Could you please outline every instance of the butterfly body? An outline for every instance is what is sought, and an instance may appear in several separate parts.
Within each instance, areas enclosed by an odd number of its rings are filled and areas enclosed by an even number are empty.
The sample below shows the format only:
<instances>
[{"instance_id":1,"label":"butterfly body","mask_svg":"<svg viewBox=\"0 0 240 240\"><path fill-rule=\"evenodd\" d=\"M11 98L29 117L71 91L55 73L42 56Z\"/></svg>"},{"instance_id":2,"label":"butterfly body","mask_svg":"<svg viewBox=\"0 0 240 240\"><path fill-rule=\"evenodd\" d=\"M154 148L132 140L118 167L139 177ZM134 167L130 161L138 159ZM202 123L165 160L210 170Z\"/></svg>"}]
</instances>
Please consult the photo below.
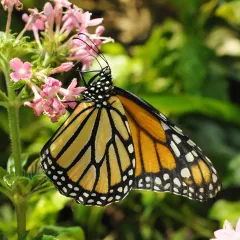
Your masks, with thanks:
<instances>
[{"instance_id":1,"label":"butterfly body","mask_svg":"<svg viewBox=\"0 0 240 240\"><path fill-rule=\"evenodd\" d=\"M128 194L131 189L148 190L159 192L170 192L193 199L202 201L214 197L221 188L221 184L217 173L210 160L202 154L202 150L165 116L148 103L129 92L117 87L113 86L110 67L106 66L88 81L87 88L82 94L83 100L78 105L70 116L43 148L41 152L41 165L46 174L62 194L74 199L81 204L103 206L122 200Z\"/></svg>"}]
</instances>

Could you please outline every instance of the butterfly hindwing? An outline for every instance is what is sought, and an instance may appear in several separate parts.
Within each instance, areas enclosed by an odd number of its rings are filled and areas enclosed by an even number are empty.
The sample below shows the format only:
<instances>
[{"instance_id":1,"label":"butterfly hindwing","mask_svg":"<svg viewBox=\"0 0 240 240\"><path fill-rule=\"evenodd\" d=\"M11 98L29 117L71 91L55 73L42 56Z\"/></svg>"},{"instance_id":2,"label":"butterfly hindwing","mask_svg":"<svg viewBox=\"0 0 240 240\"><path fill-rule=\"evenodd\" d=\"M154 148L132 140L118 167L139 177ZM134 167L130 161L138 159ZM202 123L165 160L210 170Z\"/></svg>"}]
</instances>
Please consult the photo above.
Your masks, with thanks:
<instances>
[{"instance_id":1,"label":"butterfly hindwing","mask_svg":"<svg viewBox=\"0 0 240 240\"><path fill-rule=\"evenodd\" d=\"M124 110L118 98L112 96L102 105L93 102L89 103L80 103L75 110L44 147L41 153L41 164L44 171L61 193L85 205L93 205L104 206L113 202L122 200L129 192L133 186L135 171L135 155L132 140Z\"/></svg>"},{"instance_id":2,"label":"butterfly hindwing","mask_svg":"<svg viewBox=\"0 0 240 240\"><path fill-rule=\"evenodd\" d=\"M115 87L116 96L119 98L125 110L132 136L135 150L136 160L136 167L134 189L142 189L151 190L159 192L171 192L201 201L214 197L221 188L221 184L217 173L210 160L204 156L201 150L195 143L182 133L182 130L177 127L169 121L167 117L150 105L136 96L122 89Z\"/></svg>"}]
</instances>

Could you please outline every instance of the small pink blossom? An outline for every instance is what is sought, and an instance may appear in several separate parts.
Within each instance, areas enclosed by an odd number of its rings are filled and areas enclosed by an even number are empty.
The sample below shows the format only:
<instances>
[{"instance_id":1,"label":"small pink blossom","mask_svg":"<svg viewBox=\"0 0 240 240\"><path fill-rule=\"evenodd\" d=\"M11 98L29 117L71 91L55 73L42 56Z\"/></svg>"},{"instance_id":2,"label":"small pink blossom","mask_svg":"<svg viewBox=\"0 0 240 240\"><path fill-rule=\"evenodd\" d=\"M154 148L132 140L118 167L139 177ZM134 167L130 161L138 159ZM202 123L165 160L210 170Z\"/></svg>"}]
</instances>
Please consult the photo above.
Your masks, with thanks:
<instances>
[{"instance_id":1,"label":"small pink blossom","mask_svg":"<svg viewBox=\"0 0 240 240\"><path fill-rule=\"evenodd\" d=\"M23 6L23 4L18 0L2 0L1 3L2 4L5 11L8 9L13 9L14 5L17 10L22 10Z\"/></svg>"},{"instance_id":2,"label":"small pink blossom","mask_svg":"<svg viewBox=\"0 0 240 240\"><path fill-rule=\"evenodd\" d=\"M30 19L31 16L33 18L32 23L29 24L27 29L30 30L44 30L45 28L45 21L47 20L46 16L45 16L42 14L38 13L38 10L36 9L29 9L30 15L27 15L26 13L22 15L22 18L27 24Z\"/></svg>"},{"instance_id":3,"label":"small pink blossom","mask_svg":"<svg viewBox=\"0 0 240 240\"><path fill-rule=\"evenodd\" d=\"M42 96L55 97L59 91L60 88L62 84L60 81L51 77L48 77L46 82L43 86L43 90L41 94Z\"/></svg>"},{"instance_id":4,"label":"small pink blossom","mask_svg":"<svg viewBox=\"0 0 240 240\"><path fill-rule=\"evenodd\" d=\"M96 26L102 23L103 19L104 18L96 18L91 20L91 17L92 13L91 13L87 11L87 12L82 13L81 11L80 14L80 19L79 19L81 23L81 29L85 29L90 26Z\"/></svg>"},{"instance_id":5,"label":"small pink blossom","mask_svg":"<svg viewBox=\"0 0 240 240\"><path fill-rule=\"evenodd\" d=\"M55 2L56 5L61 5L61 7L69 8L72 4L72 3L67 0L53 0L51 1Z\"/></svg>"},{"instance_id":6,"label":"small pink blossom","mask_svg":"<svg viewBox=\"0 0 240 240\"><path fill-rule=\"evenodd\" d=\"M74 109L77 104L78 103L74 102L77 96L78 98L79 94L85 90L87 89L84 87L76 87L77 85L77 80L75 77L70 84L67 89L62 88L58 91L64 96L63 102L64 103L64 101L69 102L64 104L69 106L73 109Z\"/></svg>"},{"instance_id":7,"label":"small pink blossom","mask_svg":"<svg viewBox=\"0 0 240 240\"><path fill-rule=\"evenodd\" d=\"M32 76L31 70L32 66L32 64L28 62L24 62L24 64L19 58L15 58L10 61L10 67L14 72L10 74L11 79L15 82L16 82L22 79L25 80L30 79Z\"/></svg>"},{"instance_id":8,"label":"small pink blossom","mask_svg":"<svg viewBox=\"0 0 240 240\"><path fill-rule=\"evenodd\" d=\"M53 74L63 72L67 72L72 69L73 65L73 63L71 62L64 62L66 63L62 63L59 67L57 67L50 71L50 74Z\"/></svg>"},{"instance_id":9,"label":"small pink blossom","mask_svg":"<svg viewBox=\"0 0 240 240\"><path fill-rule=\"evenodd\" d=\"M71 31L75 28L78 28L81 21L81 9L74 5L74 7L67 10L67 11L63 17L62 19L64 23L61 30L61 33L65 32L66 30Z\"/></svg>"},{"instance_id":10,"label":"small pink blossom","mask_svg":"<svg viewBox=\"0 0 240 240\"><path fill-rule=\"evenodd\" d=\"M68 88L66 89L62 88L61 85L62 84L59 80L49 77L47 78L45 83L41 89L30 81L29 85L32 89L34 96L33 102L25 102L24 105L32 108L37 117L42 114L42 113L46 115L50 118L52 122L56 122L59 118L66 113L66 109L69 105L73 109L77 105L76 100L80 93L86 89L85 87L77 87L77 79L73 79Z\"/></svg>"},{"instance_id":11,"label":"small pink blossom","mask_svg":"<svg viewBox=\"0 0 240 240\"><path fill-rule=\"evenodd\" d=\"M36 116L40 116L42 113L46 115L50 118L52 122L56 122L60 116L64 115L66 112L65 106L57 95L53 96L56 90L55 87L58 87L55 85L60 85L56 82L59 80L52 79L48 79L48 83L46 83L45 89L46 91L46 88L49 88L48 95L38 87L32 83L30 83L30 87L31 87L34 94L34 98L32 103L30 102L25 102L24 105L29 107L33 109ZM50 90L50 85L52 85L52 90Z\"/></svg>"},{"instance_id":12,"label":"small pink blossom","mask_svg":"<svg viewBox=\"0 0 240 240\"><path fill-rule=\"evenodd\" d=\"M49 16L53 15L54 11L52 4L49 2L47 2L44 6L43 13L44 11L44 15L48 17Z\"/></svg>"},{"instance_id":13,"label":"small pink blossom","mask_svg":"<svg viewBox=\"0 0 240 240\"><path fill-rule=\"evenodd\" d=\"M227 219L224 223L223 229L218 230L214 232L214 234L216 238L211 240L240 240L240 217L239 219L236 226L236 230L234 230L230 222Z\"/></svg>"},{"instance_id":14,"label":"small pink blossom","mask_svg":"<svg viewBox=\"0 0 240 240\"><path fill-rule=\"evenodd\" d=\"M51 99L44 99L40 96L39 98L35 98L33 101L33 103L29 102L25 102L24 105L29 107L33 109L36 116L40 116L41 113L46 112L46 113L51 111L51 107L50 106L52 103Z\"/></svg>"},{"instance_id":15,"label":"small pink blossom","mask_svg":"<svg viewBox=\"0 0 240 240\"><path fill-rule=\"evenodd\" d=\"M33 100L33 103L29 102L25 102L24 105L32 108L33 109L36 116L40 116L41 112L42 113L46 115L50 118L52 122L57 122L58 118L66 113L66 111L65 107L58 98L45 98L41 97Z\"/></svg>"}]
</instances>

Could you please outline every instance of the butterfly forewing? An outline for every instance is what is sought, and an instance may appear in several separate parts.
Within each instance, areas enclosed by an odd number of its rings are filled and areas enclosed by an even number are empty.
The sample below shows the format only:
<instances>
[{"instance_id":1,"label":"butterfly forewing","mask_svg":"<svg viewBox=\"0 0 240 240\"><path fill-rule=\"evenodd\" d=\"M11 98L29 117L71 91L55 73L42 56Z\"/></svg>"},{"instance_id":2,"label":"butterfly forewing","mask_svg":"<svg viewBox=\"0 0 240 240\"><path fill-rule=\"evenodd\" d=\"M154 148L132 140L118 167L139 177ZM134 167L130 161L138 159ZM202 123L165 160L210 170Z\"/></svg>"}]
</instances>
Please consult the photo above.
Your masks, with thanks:
<instances>
[{"instance_id":1,"label":"butterfly forewing","mask_svg":"<svg viewBox=\"0 0 240 240\"><path fill-rule=\"evenodd\" d=\"M103 206L122 199L126 196L133 186L135 171L135 157L133 143L124 109L117 97L111 97L102 105L93 102L89 103L80 103L72 114L43 148L41 155L42 160L41 165L46 174L59 190L63 194L85 205L96 205Z\"/></svg>"},{"instance_id":2,"label":"butterfly forewing","mask_svg":"<svg viewBox=\"0 0 240 240\"><path fill-rule=\"evenodd\" d=\"M134 95L122 89L115 87L115 91L117 95L124 107L126 115L132 135L135 150L136 160L136 167L134 189L142 189L151 190L159 192L171 192L201 201L214 197L221 188L221 184L217 173L210 160L204 156L200 148L192 141L177 127L173 124L161 113L150 105Z\"/></svg>"}]
</instances>

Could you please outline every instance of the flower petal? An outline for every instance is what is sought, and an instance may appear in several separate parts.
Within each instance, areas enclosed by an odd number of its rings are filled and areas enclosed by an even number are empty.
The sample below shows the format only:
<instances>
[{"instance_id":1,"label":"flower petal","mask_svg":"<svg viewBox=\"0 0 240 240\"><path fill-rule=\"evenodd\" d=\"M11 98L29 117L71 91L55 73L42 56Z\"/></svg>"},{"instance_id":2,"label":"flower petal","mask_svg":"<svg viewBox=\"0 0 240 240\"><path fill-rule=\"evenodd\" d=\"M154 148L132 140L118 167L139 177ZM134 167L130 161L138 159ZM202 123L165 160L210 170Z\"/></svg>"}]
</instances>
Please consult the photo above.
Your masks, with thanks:
<instances>
[{"instance_id":1,"label":"flower petal","mask_svg":"<svg viewBox=\"0 0 240 240\"><path fill-rule=\"evenodd\" d=\"M222 229L215 231L214 234L217 239L218 240L238 240L234 238L235 236L235 231L233 230L229 230Z\"/></svg>"},{"instance_id":2,"label":"flower petal","mask_svg":"<svg viewBox=\"0 0 240 240\"><path fill-rule=\"evenodd\" d=\"M225 220L223 228L227 230L233 230L233 228L231 224L228 220Z\"/></svg>"},{"instance_id":3,"label":"flower petal","mask_svg":"<svg viewBox=\"0 0 240 240\"><path fill-rule=\"evenodd\" d=\"M22 67L23 63L19 58L15 58L11 60L10 63L10 68L15 71L16 71L20 68Z\"/></svg>"},{"instance_id":4,"label":"flower petal","mask_svg":"<svg viewBox=\"0 0 240 240\"><path fill-rule=\"evenodd\" d=\"M236 226L236 232L240 232L240 218L239 218L237 223Z\"/></svg>"}]
</instances>

